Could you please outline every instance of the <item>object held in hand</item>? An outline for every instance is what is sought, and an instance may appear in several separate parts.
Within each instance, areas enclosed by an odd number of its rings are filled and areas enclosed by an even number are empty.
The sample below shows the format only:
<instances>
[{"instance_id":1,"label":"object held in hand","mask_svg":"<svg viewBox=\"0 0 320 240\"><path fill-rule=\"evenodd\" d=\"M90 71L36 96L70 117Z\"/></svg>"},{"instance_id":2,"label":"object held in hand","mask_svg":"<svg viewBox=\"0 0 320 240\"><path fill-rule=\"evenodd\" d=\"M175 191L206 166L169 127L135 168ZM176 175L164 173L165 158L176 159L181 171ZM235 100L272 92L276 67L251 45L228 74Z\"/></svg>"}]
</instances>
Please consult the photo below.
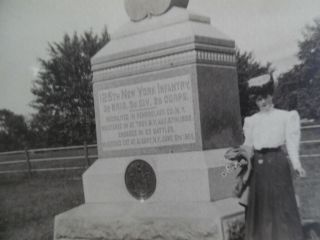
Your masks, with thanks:
<instances>
[{"instance_id":1,"label":"object held in hand","mask_svg":"<svg viewBox=\"0 0 320 240\"><path fill-rule=\"evenodd\" d=\"M226 163L225 168L221 173L222 178L223 177L226 177L227 175L232 173L238 169L238 168L242 166L241 164L235 161L228 161L230 162Z\"/></svg>"},{"instance_id":2,"label":"object held in hand","mask_svg":"<svg viewBox=\"0 0 320 240\"><path fill-rule=\"evenodd\" d=\"M235 148L232 148L228 149L224 156L227 161L228 159L228 161L225 166L225 168L222 172L221 175L224 177L228 176L227 175L248 164L247 160L245 156L245 150L239 147Z\"/></svg>"}]
</instances>

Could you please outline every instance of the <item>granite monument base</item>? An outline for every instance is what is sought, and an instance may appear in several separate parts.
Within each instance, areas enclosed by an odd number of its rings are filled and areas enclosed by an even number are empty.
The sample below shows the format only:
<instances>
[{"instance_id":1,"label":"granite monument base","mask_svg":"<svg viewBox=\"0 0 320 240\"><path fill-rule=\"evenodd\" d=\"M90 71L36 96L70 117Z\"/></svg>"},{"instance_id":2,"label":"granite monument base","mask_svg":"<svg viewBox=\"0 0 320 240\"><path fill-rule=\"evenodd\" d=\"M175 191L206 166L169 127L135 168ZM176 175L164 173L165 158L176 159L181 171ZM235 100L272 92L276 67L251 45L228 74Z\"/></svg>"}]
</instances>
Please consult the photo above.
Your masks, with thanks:
<instances>
[{"instance_id":1,"label":"granite monument base","mask_svg":"<svg viewBox=\"0 0 320 240\"><path fill-rule=\"evenodd\" d=\"M158 202L150 203L131 202L131 203L99 203L92 204L88 203L56 216L54 240L94 240L98 239L127 240L178 239L182 239L186 240L191 239L195 240L204 239L217 240L228 239L227 224L228 218L233 218L236 216L242 216L242 209L235 199L227 199L214 202L192 202L186 203L170 202L162 203Z\"/></svg>"},{"instance_id":2,"label":"granite monument base","mask_svg":"<svg viewBox=\"0 0 320 240\"><path fill-rule=\"evenodd\" d=\"M150 155L123 157L97 160L83 175L83 180L85 199L85 204L59 215L55 219L55 240L96 239L141 239L215 239L219 240L226 239L227 229L225 222L243 215L243 209L238 203L237 199L232 198L232 191L235 181L235 172L225 177L221 174L224 169L225 162L223 155L226 149L216 149L216 150ZM151 165L156 177L156 189L149 198L139 200L130 194L125 183L125 175L128 165L137 159L141 159Z\"/></svg>"}]
</instances>

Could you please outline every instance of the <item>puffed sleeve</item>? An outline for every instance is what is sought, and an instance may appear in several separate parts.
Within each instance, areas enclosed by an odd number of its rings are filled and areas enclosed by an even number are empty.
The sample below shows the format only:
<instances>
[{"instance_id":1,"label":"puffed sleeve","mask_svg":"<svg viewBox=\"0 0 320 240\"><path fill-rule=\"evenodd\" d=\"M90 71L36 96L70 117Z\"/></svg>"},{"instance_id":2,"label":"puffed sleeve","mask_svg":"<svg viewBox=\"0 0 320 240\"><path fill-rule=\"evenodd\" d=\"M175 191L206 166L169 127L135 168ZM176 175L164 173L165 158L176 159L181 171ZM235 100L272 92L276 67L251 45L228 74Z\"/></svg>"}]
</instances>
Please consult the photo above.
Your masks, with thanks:
<instances>
[{"instance_id":1,"label":"puffed sleeve","mask_svg":"<svg viewBox=\"0 0 320 240\"><path fill-rule=\"evenodd\" d=\"M300 119L299 115L297 111L291 111L288 113L288 117L286 123L286 130L285 128L286 136L286 146L288 153L290 159L294 168L296 169L302 166L299 157L299 153L300 137L301 133L300 128Z\"/></svg>"},{"instance_id":2,"label":"puffed sleeve","mask_svg":"<svg viewBox=\"0 0 320 240\"><path fill-rule=\"evenodd\" d=\"M252 129L253 131L252 120L254 120L250 117L246 117L244 120L243 130L245 139L243 145L243 146L252 147L253 147L253 142Z\"/></svg>"}]
</instances>

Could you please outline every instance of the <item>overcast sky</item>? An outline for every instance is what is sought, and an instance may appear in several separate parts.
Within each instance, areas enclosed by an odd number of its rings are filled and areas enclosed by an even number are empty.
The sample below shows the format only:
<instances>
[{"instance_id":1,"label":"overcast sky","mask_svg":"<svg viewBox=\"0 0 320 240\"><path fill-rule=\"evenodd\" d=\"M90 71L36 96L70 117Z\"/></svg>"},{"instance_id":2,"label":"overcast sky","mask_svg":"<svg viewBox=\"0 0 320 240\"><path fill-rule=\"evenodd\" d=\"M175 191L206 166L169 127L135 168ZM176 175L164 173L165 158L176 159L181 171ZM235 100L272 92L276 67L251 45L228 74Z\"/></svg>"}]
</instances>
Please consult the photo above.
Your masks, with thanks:
<instances>
[{"instance_id":1,"label":"overcast sky","mask_svg":"<svg viewBox=\"0 0 320 240\"><path fill-rule=\"evenodd\" d=\"M7 108L19 114L29 114L33 110L28 106L33 98L30 90L38 68L38 58L46 58L48 42L60 42L65 33L71 34L76 30L80 35L83 31L91 29L96 33L100 33L105 25L111 34L121 25L129 21L123 5L123 0L0 0L0 108ZM219 29L236 41L237 46L242 50L252 51L257 59L263 63L268 61L272 62L278 74L289 69L298 60L294 57L297 52L297 41L302 39L302 30L306 24L311 24L316 17L320 17L320 0L189 0L188 11L211 17L211 24Z\"/></svg>"}]
</instances>

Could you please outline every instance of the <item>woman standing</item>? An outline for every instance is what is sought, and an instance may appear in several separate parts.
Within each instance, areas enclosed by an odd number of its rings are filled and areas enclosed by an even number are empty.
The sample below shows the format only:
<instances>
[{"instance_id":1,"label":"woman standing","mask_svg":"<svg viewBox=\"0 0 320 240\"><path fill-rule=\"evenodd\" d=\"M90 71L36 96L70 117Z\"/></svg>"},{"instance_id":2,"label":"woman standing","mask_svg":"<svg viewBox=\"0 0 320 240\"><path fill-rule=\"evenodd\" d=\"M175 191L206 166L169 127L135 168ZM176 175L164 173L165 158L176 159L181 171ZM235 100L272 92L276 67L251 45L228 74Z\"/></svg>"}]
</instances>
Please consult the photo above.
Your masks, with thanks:
<instances>
[{"instance_id":1,"label":"woman standing","mask_svg":"<svg viewBox=\"0 0 320 240\"><path fill-rule=\"evenodd\" d=\"M301 164L299 157L300 129L300 119L297 111L285 111L274 108L272 101L274 86L273 78L269 75L263 75L249 80L249 92L259 109L259 112L249 117L245 118L243 130L244 128L245 141L242 149L246 149L252 157L252 170L249 182L250 189L246 214L246 240L303 240L302 228L294 191L289 162L286 153L282 150L286 148L290 160L293 168L300 177L305 177L306 173Z\"/></svg>"}]
</instances>

